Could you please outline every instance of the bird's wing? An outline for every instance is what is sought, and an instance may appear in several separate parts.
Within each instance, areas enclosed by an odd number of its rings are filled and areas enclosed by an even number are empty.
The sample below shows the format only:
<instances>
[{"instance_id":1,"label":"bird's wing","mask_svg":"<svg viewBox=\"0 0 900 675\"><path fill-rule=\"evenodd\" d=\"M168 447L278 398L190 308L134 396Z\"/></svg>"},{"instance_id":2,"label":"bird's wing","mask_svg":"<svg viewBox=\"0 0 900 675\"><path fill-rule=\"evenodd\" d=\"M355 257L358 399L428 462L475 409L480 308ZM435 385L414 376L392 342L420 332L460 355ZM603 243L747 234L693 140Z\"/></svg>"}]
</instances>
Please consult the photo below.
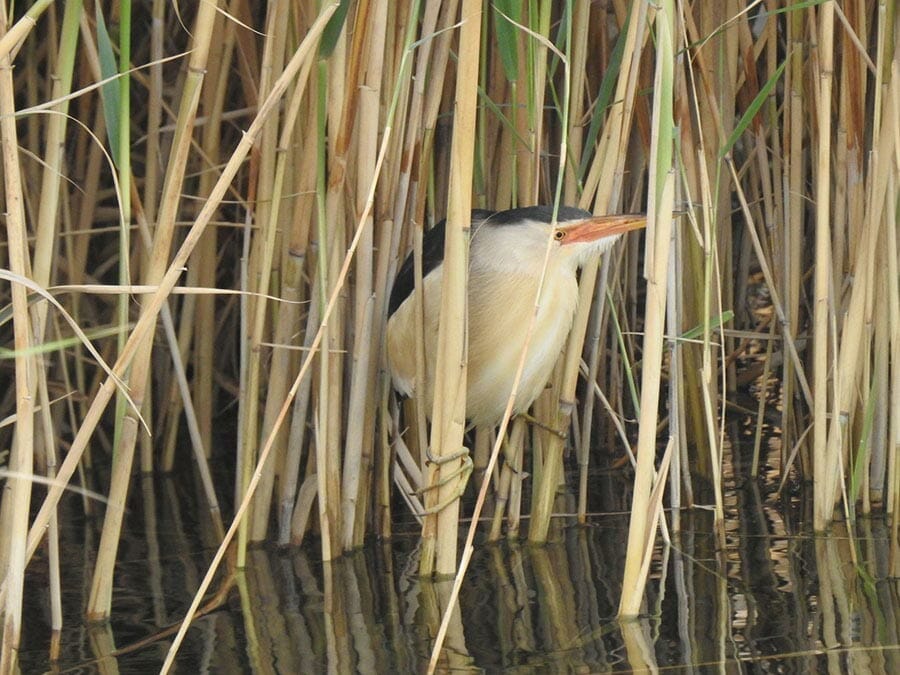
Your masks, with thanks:
<instances>
[{"instance_id":1,"label":"bird's wing","mask_svg":"<svg viewBox=\"0 0 900 675\"><path fill-rule=\"evenodd\" d=\"M427 275L443 262L446 225L445 218L423 234L423 277ZM401 266L394 281L389 300L388 309L389 318L412 293L415 285L414 262L413 252L410 252ZM483 221L490 217L495 212L482 209L474 209L471 213L471 220L472 224Z\"/></svg>"}]
</instances>

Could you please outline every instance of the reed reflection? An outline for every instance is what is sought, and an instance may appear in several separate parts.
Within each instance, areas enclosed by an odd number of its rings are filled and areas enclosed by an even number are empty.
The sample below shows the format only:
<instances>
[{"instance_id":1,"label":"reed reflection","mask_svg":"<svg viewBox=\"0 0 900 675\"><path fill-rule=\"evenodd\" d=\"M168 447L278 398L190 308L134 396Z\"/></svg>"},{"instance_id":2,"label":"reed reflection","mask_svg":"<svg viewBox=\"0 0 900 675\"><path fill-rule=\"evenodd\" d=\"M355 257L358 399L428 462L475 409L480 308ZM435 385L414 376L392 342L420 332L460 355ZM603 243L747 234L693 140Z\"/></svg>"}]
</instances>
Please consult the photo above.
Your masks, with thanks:
<instances>
[{"instance_id":1,"label":"reed reflection","mask_svg":"<svg viewBox=\"0 0 900 675\"><path fill-rule=\"evenodd\" d=\"M641 618L625 625L616 621L627 526L625 516L605 515L579 527L562 520L553 524L557 535L553 543L536 548L511 539L478 544L439 663L440 672L534 672L600 672L624 669L660 670L678 666L688 672L731 671L735 668L816 672L898 672L898 581L891 577L891 529L879 521L862 520L858 532L836 524L829 536L814 536L797 526L805 506L798 498L778 497L750 483L731 492L726 507L732 511L725 550L716 550L711 512L700 509L681 512L682 529L656 550ZM195 623L177 663L179 669L213 669L217 672L423 672L450 592L450 582L423 581L418 575L417 538L398 536L327 564L319 563L316 549L254 549L224 604ZM126 540L127 551L116 571L116 584L127 591L117 594L116 621L85 632L77 622L86 601L76 582L91 563L68 554L65 615L59 669L90 663L107 673L160 662L166 647L165 635L133 652L129 648L182 616L209 550L191 551L192 542L212 543L201 522L185 515L171 480L145 480L141 503L136 501L128 521L142 534ZM63 541L73 552L95 536L96 522L83 522L78 537L71 524ZM23 665L42 662L34 646L49 643L49 629L30 632Z\"/></svg>"}]
</instances>

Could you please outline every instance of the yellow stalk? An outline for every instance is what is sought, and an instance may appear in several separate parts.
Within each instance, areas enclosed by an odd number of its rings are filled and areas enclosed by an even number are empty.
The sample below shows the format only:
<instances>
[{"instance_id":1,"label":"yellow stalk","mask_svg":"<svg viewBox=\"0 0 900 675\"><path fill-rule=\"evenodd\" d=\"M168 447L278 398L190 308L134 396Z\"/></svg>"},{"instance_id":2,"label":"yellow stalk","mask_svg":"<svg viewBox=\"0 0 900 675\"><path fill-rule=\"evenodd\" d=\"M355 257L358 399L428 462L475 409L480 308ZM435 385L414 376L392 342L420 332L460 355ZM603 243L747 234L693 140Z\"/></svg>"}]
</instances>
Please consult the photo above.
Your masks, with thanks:
<instances>
[{"instance_id":1,"label":"yellow stalk","mask_svg":"<svg viewBox=\"0 0 900 675\"><path fill-rule=\"evenodd\" d=\"M60 43L55 57L57 70L53 76L52 99L59 101L52 114L47 117L46 148L43 164L34 248L33 281L43 288L50 285L53 262L59 253L60 194L63 169L63 156L68 118L68 95L71 90L78 30L78 23L82 9L80 1L66 4L60 35ZM41 416L47 477L53 479L57 463L53 424L49 408L46 367L27 356L22 358L35 367L35 379L29 386L36 387L41 403ZM54 630L59 631L62 621L59 576L58 524L55 514L50 523L49 532L52 622ZM46 331L47 303L37 303L33 311L34 325L34 343L42 343ZM10 268L14 273L20 271L10 260ZM18 528L8 528L9 533L19 532ZM14 244L11 236L8 241L11 248ZM16 348L20 349L16 335ZM19 374L17 358L17 384ZM16 299L13 294L14 312ZM36 123L38 115L31 122Z\"/></svg>"},{"instance_id":2,"label":"yellow stalk","mask_svg":"<svg viewBox=\"0 0 900 675\"><path fill-rule=\"evenodd\" d=\"M300 322L301 300L318 297L317 277L308 289L304 279L306 272L304 267L311 257L308 250L312 220L312 208L317 160L315 151L316 135L315 97L311 91L309 109L301 136L305 140L295 166L293 190L299 195L294 208L282 283L282 296L291 303L281 310L278 323L287 331L293 331ZM302 384L293 409L286 456L280 473L278 519L278 543L286 546L291 540L291 525L298 485L301 457L305 443L312 378L307 377ZM310 303L305 328L304 347L309 348L319 322L319 303ZM287 336L279 331L278 340L287 340Z\"/></svg>"},{"instance_id":3,"label":"yellow stalk","mask_svg":"<svg viewBox=\"0 0 900 675\"><path fill-rule=\"evenodd\" d=\"M581 163L585 123L585 77L588 70L587 61L591 3L574 3L572 23L572 78L571 89L573 93L571 100L568 136L569 154L564 159L566 176L562 204L573 204L578 202L576 172Z\"/></svg>"},{"instance_id":4,"label":"yellow stalk","mask_svg":"<svg viewBox=\"0 0 900 675\"><path fill-rule=\"evenodd\" d=\"M349 394L348 418L355 421L347 429L342 475L343 549L348 550L361 543L365 530L366 496L370 479L371 462L369 458L372 439L370 433L374 426L368 422L374 396L374 370L370 366L381 348L380 331L374 329L376 316L374 290L374 218L370 215L365 224L356 261L356 292L352 379ZM387 26L387 2L380 0L375 7L367 5L369 12L363 13L361 6L356 23L358 30L354 31L354 49L360 49L368 37L367 50L364 54L364 78L359 92L358 135L356 166L356 188L357 204L362 205L373 181L376 162L381 87Z\"/></svg>"},{"instance_id":5,"label":"yellow stalk","mask_svg":"<svg viewBox=\"0 0 900 675\"><path fill-rule=\"evenodd\" d=\"M900 436L900 368L892 367L890 371L889 391L890 399L887 434L887 474L886 483L887 489L884 502L885 511L892 516L896 535L899 520L896 516L900 503ZM900 267L898 260L897 221L895 209L886 209L886 247L887 263L884 270L888 301L888 320L886 328L889 332L890 344L890 363L900 365L900 287L892 281L897 280ZM896 203L898 185L896 176L891 176L889 190L891 202ZM896 84L899 74L895 69L892 79ZM894 93L900 93L895 86ZM895 560L895 570L899 563Z\"/></svg>"},{"instance_id":6,"label":"yellow stalk","mask_svg":"<svg viewBox=\"0 0 900 675\"><path fill-rule=\"evenodd\" d=\"M623 582L623 592L618 615L631 618L639 613L644 587L641 571L649 554L646 543L656 522L649 522L651 484L653 480L658 406L661 378L669 258L674 190L671 154L673 148L672 89L674 73L674 46L676 18L674 2L666 0L658 6L655 18L657 53L652 127L658 131L652 137L650 156L650 199L648 205L648 224L653 223L647 234L648 263L646 268L647 288L643 361L640 404L641 416L638 434L637 453L638 462L636 471Z\"/></svg>"},{"instance_id":7,"label":"yellow stalk","mask_svg":"<svg viewBox=\"0 0 900 675\"><path fill-rule=\"evenodd\" d=\"M25 567L28 559L25 544L28 521L34 446L34 413L36 394L36 356L30 353L33 342L31 318L29 311L26 288L18 283L11 283L13 317L13 338L16 351L15 370L16 427L14 441L9 457L8 468L14 477L8 478L2 505L2 523L4 534L0 543L0 577L4 577L3 624L2 645L0 649L0 672L17 672L18 651L21 638ZM23 277L31 277L28 248L18 141L16 128L12 66L9 54L0 55L0 150L2 154L9 271ZM0 26L7 26L6 6L0 9Z\"/></svg>"},{"instance_id":8,"label":"yellow stalk","mask_svg":"<svg viewBox=\"0 0 900 675\"><path fill-rule=\"evenodd\" d=\"M27 543L27 558L33 555L46 528L52 513L77 466L95 429L121 378L131 363L139 346L144 340L153 326L160 308L181 275L186 262L216 210L253 145L266 118L276 110L286 89L310 54L327 20L339 5L335 2L325 7L303 42L278 79L270 94L261 105L254 121L246 131L225 167L211 194L191 227L153 295L148 298L145 311L135 325L111 372L103 382L90 405L68 453L59 470L58 482L52 485L29 531ZM4 585L1 595L5 596L6 590Z\"/></svg>"},{"instance_id":9,"label":"yellow stalk","mask_svg":"<svg viewBox=\"0 0 900 675\"><path fill-rule=\"evenodd\" d=\"M261 294L246 296L246 329L245 378L242 384L245 394L240 401L240 461L237 479L237 497L242 498L250 478L250 474L256 462L260 431L259 422L259 407L261 384L261 343L264 339L267 303L264 295L268 292L275 259L278 207L276 182L284 180L284 155L278 156L279 126L276 117L263 127L258 147L259 167L255 189L257 200L254 205L253 216L260 229L252 240L245 290ZM287 2L274 2L269 4L266 20L266 34L260 76L260 96L265 97L270 91L277 73L283 69L288 29ZM271 494L272 471L262 480L263 486L255 503L257 507L239 532L237 559L238 567L244 567L247 539L259 540L260 517L258 511L263 511L266 519L262 521L264 528L268 514L268 499ZM292 109L299 105L295 95L292 99ZM280 170L275 165L281 159Z\"/></svg>"},{"instance_id":10,"label":"yellow stalk","mask_svg":"<svg viewBox=\"0 0 900 675\"><path fill-rule=\"evenodd\" d=\"M163 281L161 291L153 298L161 300L166 290L165 285L170 279L174 282L179 268L175 266L182 256L186 259L225 192L238 167L249 152L268 115L274 112L287 87L310 57L329 19L340 5L335 2L324 7L306 35L300 46L291 58L274 84L269 95L261 106L257 117L242 139L238 147L227 164L210 198L187 237ZM168 673L193 617L249 507L253 494L272 445L273 436L271 434L260 453L259 461L247 487L247 491L236 512L234 518L207 571L163 663L161 673ZM276 423L276 429L286 416L288 408L311 363L311 356L321 343L323 332L321 326L312 344L310 353L293 384ZM325 322L333 308L337 290L330 298L323 317ZM350 256L354 250L352 245L342 271L342 277L346 276ZM135 340L133 335L128 344Z\"/></svg>"},{"instance_id":11,"label":"yellow stalk","mask_svg":"<svg viewBox=\"0 0 900 675\"><path fill-rule=\"evenodd\" d=\"M805 148L802 142L804 125L803 68L805 59L804 26L804 12L791 12L786 21L791 62L786 71L786 96L783 131L786 154L784 168L787 185L784 196L786 202L784 210L785 222L782 231L784 299L784 331L796 335L801 322L800 309L800 294L803 270L801 264L804 247L802 237L805 214L804 186ZM785 403L782 415L782 427L785 433L784 444L785 448L793 444L795 437L795 426L793 421L795 382L795 363L786 359L782 378L783 398Z\"/></svg>"},{"instance_id":12,"label":"yellow stalk","mask_svg":"<svg viewBox=\"0 0 900 675\"><path fill-rule=\"evenodd\" d=\"M9 57L10 64L15 58L15 54L28 35L36 24L39 17L53 4L53 0L38 0L31 5L26 13L14 24L5 33L0 40L0 58Z\"/></svg>"},{"instance_id":13,"label":"yellow stalk","mask_svg":"<svg viewBox=\"0 0 900 675\"><path fill-rule=\"evenodd\" d=\"M820 63L819 69L817 121L820 131L817 148L816 199L821 208L816 208L815 283L813 339L816 349L813 371L813 390L815 394L813 411L814 485L814 528L821 532L830 521L836 497L836 482L834 473L838 459L830 454L837 450L826 446L828 430L828 375L830 367L829 352L829 316L835 300L832 295L831 216L831 100L833 73L834 1L828 1L821 6L821 23L818 48Z\"/></svg>"},{"instance_id":14,"label":"yellow stalk","mask_svg":"<svg viewBox=\"0 0 900 675\"><path fill-rule=\"evenodd\" d=\"M478 0L462 0L461 21L456 83L454 128L450 159L450 177L448 190L447 223L435 381L435 392L430 449L437 461L428 466L426 482L430 489L426 497L426 508L440 507L437 513L427 516L423 530L422 560L419 568L422 574L450 575L457 569L457 534L460 491L463 484L461 478L453 478L453 472L463 468L462 458L450 459L463 449L463 435L465 427L466 339L466 308L468 252L468 231L472 201L471 193L476 125L477 88L480 52L481 4Z\"/></svg>"},{"instance_id":15,"label":"yellow stalk","mask_svg":"<svg viewBox=\"0 0 900 675\"><path fill-rule=\"evenodd\" d=\"M190 59L190 71L186 79L179 115L179 124L166 177L152 252L146 276L147 283L154 285L162 279L171 245L193 126L216 10L214 2L202 5L197 17L194 32L194 47ZM138 420L130 411L123 420L121 439L116 454L106 516L93 578L87 613L93 620L109 617L111 604L115 561L131 470L135 443L138 435ZM139 409L142 405L150 366L152 340L147 336L138 350L129 375L131 395ZM144 313L151 313L151 309L144 309ZM151 316L156 317L156 309Z\"/></svg>"},{"instance_id":16,"label":"yellow stalk","mask_svg":"<svg viewBox=\"0 0 900 675\"><path fill-rule=\"evenodd\" d=\"M302 498L306 490L311 490L314 497L317 491L314 455L307 454L308 475L298 489L298 478L300 467L301 455L306 444L307 423L312 402L312 390L313 376L309 372L306 377L301 381L293 408L287 455L282 475L281 496L278 518L279 531L278 540L280 545L297 544L301 543L306 531L309 516L306 510L312 507L312 496L308 502ZM319 307L318 303L311 303L306 325L304 351L311 351L320 321ZM318 280L311 287L311 296L318 294Z\"/></svg>"},{"instance_id":17,"label":"yellow stalk","mask_svg":"<svg viewBox=\"0 0 900 675\"><path fill-rule=\"evenodd\" d=\"M306 92L311 66L306 64L297 81L285 114L280 136L274 149L275 159L274 176L271 186L271 203L266 211L269 219L259 236L266 239L261 254L262 265L258 290L263 295L271 284L270 271L282 257L276 249L280 240L280 224L285 220L282 209L286 177L293 154L291 150L296 141L297 121ZM274 422L290 384L289 376L291 355L286 346L295 327L289 323L293 313L280 307L276 321L274 345L284 345L273 350L266 394L266 401L260 436L265 439L271 432ZM249 536L251 541L263 541L266 537L270 520L270 505L277 467L281 465L285 440L282 434L272 459L256 493ZM255 356L252 362L256 379L261 380L259 356L262 349L259 343L265 336L267 301L265 295L257 297L251 337L251 351ZM248 384L248 391L257 391L256 387ZM285 17L277 17L277 21L283 21Z\"/></svg>"},{"instance_id":18,"label":"yellow stalk","mask_svg":"<svg viewBox=\"0 0 900 675\"><path fill-rule=\"evenodd\" d=\"M153 0L149 45L151 63L150 69L147 106L146 167L143 186L143 206L148 222L156 222L160 172L158 159L160 155L160 131L164 98L163 87L164 27L166 3L162 0ZM214 32L220 33L221 23ZM213 63L217 63L219 59L212 59Z\"/></svg>"},{"instance_id":19,"label":"yellow stalk","mask_svg":"<svg viewBox=\"0 0 900 675\"><path fill-rule=\"evenodd\" d=\"M224 33L222 41L211 45L209 86L205 87L201 105L206 118L200 143L202 155L209 161L210 166L217 166L220 156L224 103L231 70L235 41L235 23L221 16L217 20L217 35ZM213 384L215 369L215 344L207 335L208 326L215 325L215 298L209 295L201 295L196 302L193 364L194 368L193 392L199 433L202 438L211 438L213 429ZM216 285L217 259L217 227L211 226L201 239L195 252L197 284L202 287L212 287ZM197 193L203 198L210 193L217 175L209 170L201 174ZM152 161L154 156L151 152L153 139L152 126L148 132L148 158ZM151 175L148 168L148 175L145 180L145 193L149 193ZM153 108L148 111L148 127L152 120ZM164 464L163 470L172 470ZM154 6L154 12L162 12Z\"/></svg>"},{"instance_id":20,"label":"yellow stalk","mask_svg":"<svg viewBox=\"0 0 900 675\"><path fill-rule=\"evenodd\" d=\"M616 93L604 133L586 182L597 192L594 201L600 210L611 211L621 198L621 178L632 120L632 109L637 88L640 53L639 43L646 24L646 4L636 5L630 20L625 52L631 58L623 60ZM582 348L597 272L597 264L587 264L582 271L579 286L579 305L567 343L559 397L563 409L550 424L555 428L566 429L571 413L571 403L574 399ZM529 541L537 543L546 541L556 492L561 477L562 439L551 435L539 475L535 470ZM587 205L591 192L586 189L582 205Z\"/></svg>"}]
</instances>

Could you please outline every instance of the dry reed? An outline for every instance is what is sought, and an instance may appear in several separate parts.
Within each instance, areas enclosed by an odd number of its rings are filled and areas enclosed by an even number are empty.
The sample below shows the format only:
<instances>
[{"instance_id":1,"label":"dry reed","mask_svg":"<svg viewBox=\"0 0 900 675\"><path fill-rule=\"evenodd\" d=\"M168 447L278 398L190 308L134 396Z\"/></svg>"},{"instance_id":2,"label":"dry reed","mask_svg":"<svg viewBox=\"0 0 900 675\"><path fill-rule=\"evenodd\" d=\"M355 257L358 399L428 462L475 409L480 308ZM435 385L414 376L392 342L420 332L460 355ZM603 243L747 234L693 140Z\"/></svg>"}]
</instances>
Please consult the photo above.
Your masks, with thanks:
<instances>
[{"instance_id":1,"label":"dry reed","mask_svg":"<svg viewBox=\"0 0 900 675\"><path fill-rule=\"evenodd\" d=\"M228 542L240 526L235 563L243 566L249 542L273 539L286 546L316 534L326 561L392 530L395 509L411 508L423 524L422 574L450 575L457 569L459 520L474 508L464 488L469 466L493 520L488 537L527 535L535 544L557 537L562 498L578 493L578 518L585 519L592 466L637 450L623 615L638 614L660 506L661 441L668 441L668 506L694 507L694 481L709 481L722 546L726 405L738 383L735 368L751 344L763 344L761 371L781 393L781 477L812 481L817 531L839 516L900 509L900 303L897 226L900 89L894 4L870 0L802 2L439 2L252 3L236 0L224 6L204 2L178 15L163 1L148 7L34 3L0 38L0 137L6 234L0 246L4 396L0 400L0 449L10 449L0 516L0 569L4 630L0 670L15 664L28 560L44 541L50 551L54 630L60 627L56 507L74 478L106 495L105 518L86 615L97 620L109 616L119 540L136 462L144 474L197 463L203 478L211 540ZM502 437L479 428L470 459L459 383L465 379L466 224L471 206L497 209L558 201L602 212L649 210L647 238L630 240L581 274L579 311L555 376L532 410L544 426L568 432L572 440L517 421L501 462ZM390 285L402 257L413 250L420 278L422 232L444 214L449 216L441 345L434 410L395 401L384 368L382 337ZM237 519L223 527L215 493L233 493ZM754 313L750 277L761 278L772 309ZM450 586L435 595L434 628L454 595ZM426 376L421 343L414 357L420 380ZM32 489L30 475L44 474L51 486ZM752 472L764 462L758 433ZM36 514L27 509L32 491L43 500ZM200 588L208 588L225 543Z\"/></svg>"}]
</instances>

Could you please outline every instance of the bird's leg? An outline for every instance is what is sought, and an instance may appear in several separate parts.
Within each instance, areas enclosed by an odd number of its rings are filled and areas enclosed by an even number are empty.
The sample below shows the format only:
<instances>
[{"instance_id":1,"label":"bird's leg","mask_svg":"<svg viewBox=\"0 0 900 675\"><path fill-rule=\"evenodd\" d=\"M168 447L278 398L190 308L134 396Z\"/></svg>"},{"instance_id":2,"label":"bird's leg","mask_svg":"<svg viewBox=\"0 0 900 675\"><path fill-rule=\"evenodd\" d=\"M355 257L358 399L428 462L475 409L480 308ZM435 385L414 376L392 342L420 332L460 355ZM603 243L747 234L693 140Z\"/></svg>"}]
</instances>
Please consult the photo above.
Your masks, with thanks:
<instances>
[{"instance_id":1,"label":"bird's leg","mask_svg":"<svg viewBox=\"0 0 900 675\"><path fill-rule=\"evenodd\" d=\"M448 498L437 504L424 510L420 515L428 515L438 513L455 500L461 498L473 469L473 463L467 448L463 448L451 456L432 459L429 453L429 459L439 465L444 464L454 459L461 459L461 465L445 476L443 474L438 481L431 485L419 489L415 493L420 497L432 490L441 488L454 479L458 479L458 487Z\"/></svg>"},{"instance_id":2,"label":"bird's leg","mask_svg":"<svg viewBox=\"0 0 900 675\"><path fill-rule=\"evenodd\" d=\"M469 458L469 450L464 446L460 449L446 456L436 456L432 454L429 446L426 446L425 452L428 462L436 464L440 466L457 459L461 459L464 457ZM471 459L467 460L471 463Z\"/></svg>"},{"instance_id":3,"label":"bird's leg","mask_svg":"<svg viewBox=\"0 0 900 675\"><path fill-rule=\"evenodd\" d=\"M568 439L568 432L548 426L530 414L523 412L517 414L517 417L522 419L558 437L564 441Z\"/></svg>"},{"instance_id":4,"label":"bird's leg","mask_svg":"<svg viewBox=\"0 0 900 675\"><path fill-rule=\"evenodd\" d=\"M509 512L507 519L508 526L507 535L511 538L517 537L520 519L522 481L527 474L521 469L522 457L522 449L527 422L527 418L516 416L509 438L503 440L504 463L501 472L500 482L497 492L497 499L489 536L489 541L498 541L502 531L502 524L508 506Z\"/></svg>"},{"instance_id":5,"label":"bird's leg","mask_svg":"<svg viewBox=\"0 0 900 675\"><path fill-rule=\"evenodd\" d=\"M496 492L496 502L492 519L491 527L489 532L488 541L494 542L499 541L502 531L502 525L510 490L510 486L512 479L513 469L510 464L509 457L509 441L505 439L503 443L504 456L508 459L504 463L500 473L500 480Z\"/></svg>"}]
</instances>

